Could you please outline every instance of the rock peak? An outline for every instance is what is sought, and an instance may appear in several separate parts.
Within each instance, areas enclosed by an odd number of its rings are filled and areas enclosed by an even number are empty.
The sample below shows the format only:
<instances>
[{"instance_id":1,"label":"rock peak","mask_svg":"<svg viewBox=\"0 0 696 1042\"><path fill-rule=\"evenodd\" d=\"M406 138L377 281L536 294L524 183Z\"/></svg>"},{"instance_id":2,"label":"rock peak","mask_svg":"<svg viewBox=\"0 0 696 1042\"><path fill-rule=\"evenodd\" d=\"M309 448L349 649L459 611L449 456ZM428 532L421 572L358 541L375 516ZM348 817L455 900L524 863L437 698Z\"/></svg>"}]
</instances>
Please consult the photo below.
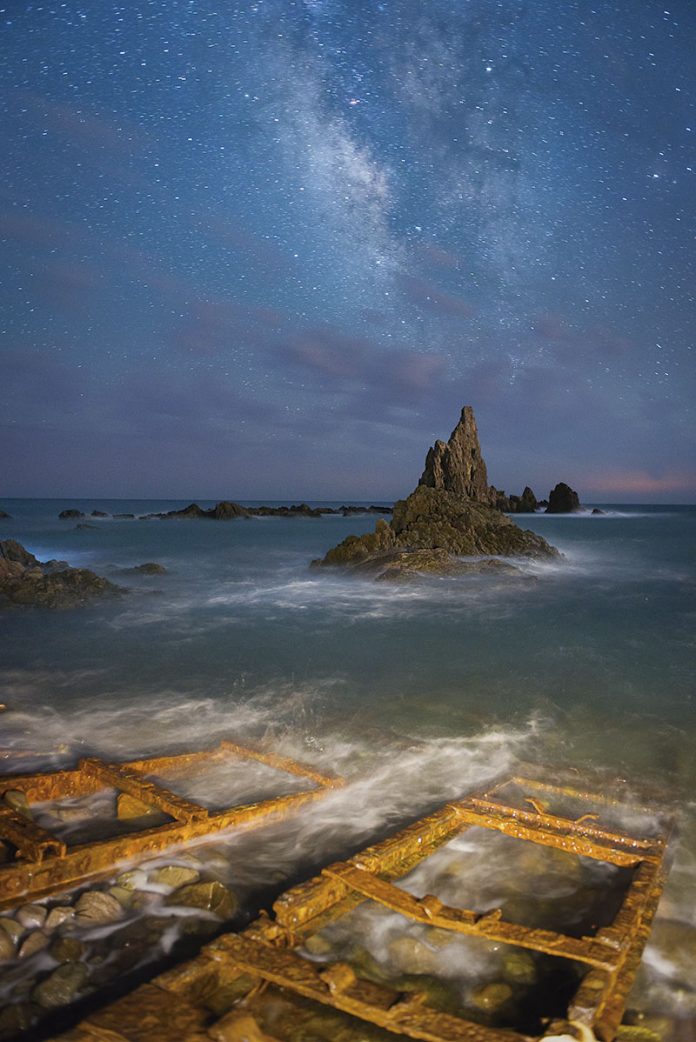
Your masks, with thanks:
<instances>
[{"instance_id":1,"label":"rock peak","mask_svg":"<svg viewBox=\"0 0 696 1042\"><path fill-rule=\"evenodd\" d=\"M482 457L476 423L472 406L464 406L458 423L446 444L439 439L429 450L426 459L424 471L418 484L443 491L447 491L471 500L489 505L491 504L491 493L489 488L486 465Z\"/></svg>"}]
</instances>

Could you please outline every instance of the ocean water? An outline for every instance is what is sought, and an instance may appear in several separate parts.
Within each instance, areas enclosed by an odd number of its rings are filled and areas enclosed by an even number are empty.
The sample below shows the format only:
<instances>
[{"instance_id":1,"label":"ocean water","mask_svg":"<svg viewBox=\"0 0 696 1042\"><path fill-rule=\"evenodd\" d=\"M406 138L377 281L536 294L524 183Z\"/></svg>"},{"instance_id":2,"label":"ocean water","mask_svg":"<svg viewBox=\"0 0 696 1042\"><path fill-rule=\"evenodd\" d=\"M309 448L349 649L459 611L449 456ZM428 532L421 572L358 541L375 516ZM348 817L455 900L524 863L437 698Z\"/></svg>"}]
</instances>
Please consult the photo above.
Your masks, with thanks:
<instances>
[{"instance_id":1,"label":"ocean water","mask_svg":"<svg viewBox=\"0 0 696 1042\"><path fill-rule=\"evenodd\" d=\"M75 611L8 613L0 619L1 770L48 768L88 754L125 758L215 745L221 737L257 742L346 776L350 785L246 846L247 872L269 884L257 902L333 858L347 854L523 760L579 769L590 788L616 776L654 791L678 811L680 826L671 878L659 912L662 919L696 928L696 883L694 655L696 628L696 508L601 505L605 515L535 516L518 519L562 550L563 558L552 563L522 562L520 576L465 576L394 585L309 569L309 563L348 534L372 530L376 517L260 518L228 522L88 519L88 530L56 517L64 507L136 514L185 506L186 502L6 500L1 505L14 519L0 522L0 538L16 538L41 559L56 558L89 568L130 589L128 596ZM679 954L648 948L635 1005L692 1023L696 1020L696 971L684 969ZM118 571L152 560L165 565L166 575L133 577Z\"/></svg>"}]
</instances>

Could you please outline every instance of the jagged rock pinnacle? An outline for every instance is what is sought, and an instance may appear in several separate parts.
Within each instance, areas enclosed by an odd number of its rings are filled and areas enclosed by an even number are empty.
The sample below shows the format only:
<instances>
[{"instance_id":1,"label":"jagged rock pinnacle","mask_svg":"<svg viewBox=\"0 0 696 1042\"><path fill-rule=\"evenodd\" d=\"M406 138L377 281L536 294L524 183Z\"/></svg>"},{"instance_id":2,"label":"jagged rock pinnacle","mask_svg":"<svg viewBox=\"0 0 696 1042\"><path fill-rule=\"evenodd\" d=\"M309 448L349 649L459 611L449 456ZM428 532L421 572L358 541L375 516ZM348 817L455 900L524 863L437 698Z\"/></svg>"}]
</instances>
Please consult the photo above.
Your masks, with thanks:
<instances>
[{"instance_id":1,"label":"jagged rock pinnacle","mask_svg":"<svg viewBox=\"0 0 696 1042\"><path fill-rule=\"evenodd\" d=\"M429 450L426 458L425 469L418 484L440 490L444 490L480 503L491 505L492 495L488 483L486 464L482 458L474 412L472 406L464 406L460 418L447 443L439 440Z\"/></svg>"}]
</instances>

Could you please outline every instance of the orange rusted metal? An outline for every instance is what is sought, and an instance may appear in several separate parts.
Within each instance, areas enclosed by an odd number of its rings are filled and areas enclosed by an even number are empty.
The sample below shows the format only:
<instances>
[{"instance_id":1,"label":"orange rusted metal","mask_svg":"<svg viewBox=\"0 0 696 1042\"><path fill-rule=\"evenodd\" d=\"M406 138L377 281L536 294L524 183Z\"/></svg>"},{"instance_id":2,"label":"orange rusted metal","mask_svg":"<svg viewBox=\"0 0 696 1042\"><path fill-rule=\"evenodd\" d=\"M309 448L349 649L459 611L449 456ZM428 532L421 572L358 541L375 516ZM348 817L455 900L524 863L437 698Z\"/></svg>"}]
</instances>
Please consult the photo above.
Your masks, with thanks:
<instances>
[{"instance_id":1,"label":"orange rusted metal","mask_svg":"<svg viewBox=\"0 0 696 1042\"><path fill-rule=\"evenodd\" d=\"M616 1037L627 996L645 944L664 883L668 822L653 836L641 836L603 826L599 815L587 810L575 819L550 812L549 807L558 796L599 807L621 802L574 788L516 776L445 807L343 862L329 866L316 877L284 893L273 906L273 918L263 915L240 934L226 934L204 947L198 958L172 969L100 1013L90 1015L62 1042L145 1042L142 1016L146 1014L156 1042L282 1042L289 1037L272 1017L270 1029L264 1018L264 1003L271 1000L296 1011L298 1025L308 1009L325 1010L327 1016L343 1017L334 1029L344 1042L364 1042L396 1036L435 1042L527 1042L533 1036L475 1022L463 1014L439 1011L428 1004L427 995L361 977L359 969L344 962L314 963L301 952L304 941L366 900L399 913L408 920L585 964L587 970L563 1017L551 1020L536 1038L574 1032L578 1024L591 1029L602 1042L611 1042ZM441 846L471 827L486 828L633 870L614 921L589 936L576 937L506 921L499 908L482 915L468 909L448 907L432 894L419 899L393 884ZM523 809L501 801L501 794L512 784L536 794Z\"/></svg>"},{"instance_id":2,"label":"orange rusted metal","mask_svg":"<svg viewBox=\"0 0 696 1042\"><path fill-rule=\"evenodd\" d=\"M247 825L287 814L307 802L319 798L327 788L339 787L344 782L289 759L223 741L214 749L115 764L92 758L81 759L75 769L49 773L0 777L0 841L15 851L15 860L0 865L0 909L26 900L45 896L108 874L119 863L156 854L168 848L236 826ZM295 793L214 812L173 792L148 777L170 773L180 776L202 765L218 763L234 758L252 759L278 770L308 779L314 787ZM133 818L155 812L172 820L140 828L127 834L70 846L1 800L4 792L23 793L30 807L37 803L88 795L104 788L116 789L116 811L119 818Z\"/></svg>"}]
</instances>

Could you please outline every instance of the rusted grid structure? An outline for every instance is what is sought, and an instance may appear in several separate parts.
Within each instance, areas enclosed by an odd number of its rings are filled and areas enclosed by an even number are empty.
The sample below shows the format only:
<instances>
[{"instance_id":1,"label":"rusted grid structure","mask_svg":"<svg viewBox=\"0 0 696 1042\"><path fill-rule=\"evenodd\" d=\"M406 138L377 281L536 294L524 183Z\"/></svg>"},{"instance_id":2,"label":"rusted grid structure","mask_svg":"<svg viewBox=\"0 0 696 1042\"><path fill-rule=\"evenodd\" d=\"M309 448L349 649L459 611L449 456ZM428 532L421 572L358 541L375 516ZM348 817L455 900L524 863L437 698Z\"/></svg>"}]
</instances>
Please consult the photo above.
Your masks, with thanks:
<instances>
[{"instance_id":1,"label":"rusted grid structure","mask_svg":"<svg viewBox=\"0 0 696 1042\"><path fill-rule=\"evenodd\" d=\"M154 856L167 848L218 833L231 827L263 822L271 816L282 816L323 795L327 788L340 787L343 782L285 757L222 741L215 749L111 764L95 758L82 758L76 768L54 772L0 777L0 839L16 850L15 859L0 865L0 909L16 905L20 901L47 896L105 875L122 862ZM279 771L305 778L314 787L294 793L249 804L212 811L175 793L148 778L152 775L172 774L180 777L197 768L222 764L229 757L257 761ZM160 825L138 828L121 835L71 846L2 800L3 793L23 793L29 805L89 795L107 787L117 790L116 811L118 818L145 819L154 811L173 819Z\"/></svg>"},{"instance_id":2,"label":"rusted grid structure","mask_svg":"<svg viewBox=\"0 0 696 1042\"><path fill-rule=\"evenodd\" d=\"M668 822L656 836L636 836L602 827L595 814L585 813L574 819L547 812L546 798L568 797L586 804L613 804L616 800L518 775L443 808L346 861L326 867L319 876L286 892L274 903L273 917L263 916L241 933L224 935L205 947L197 958L162 975L84 1021L61 1038L62 1042L203 1042L276 1042L275 1029L268 1031L259 1012L266 996L329 1010L357 1019L341 1025L340 1039L361 1042L381 1031L431 1042L529 1042L530 1036L508 1029L488 1027L430 1007L425 994L405 993L360 977L348 963L321 964L306 959L299 950L306 939L368 899L397 912L412 921L584 963L588 969L563 1018L551 1021L537 1038L570 1032L578 1023L592 1029L598 1038L608 1042L616 1037L627 998L664 884ZM393 884L440 847L471 827L481 827L632 870L632 878L613 922L590 937L578 938L508 922L499 909L485 914L446 906L430 894L419 900ZM524 799L530 810L503 800L514 786L534 794Z\"/></svg>"}]
</instances>

